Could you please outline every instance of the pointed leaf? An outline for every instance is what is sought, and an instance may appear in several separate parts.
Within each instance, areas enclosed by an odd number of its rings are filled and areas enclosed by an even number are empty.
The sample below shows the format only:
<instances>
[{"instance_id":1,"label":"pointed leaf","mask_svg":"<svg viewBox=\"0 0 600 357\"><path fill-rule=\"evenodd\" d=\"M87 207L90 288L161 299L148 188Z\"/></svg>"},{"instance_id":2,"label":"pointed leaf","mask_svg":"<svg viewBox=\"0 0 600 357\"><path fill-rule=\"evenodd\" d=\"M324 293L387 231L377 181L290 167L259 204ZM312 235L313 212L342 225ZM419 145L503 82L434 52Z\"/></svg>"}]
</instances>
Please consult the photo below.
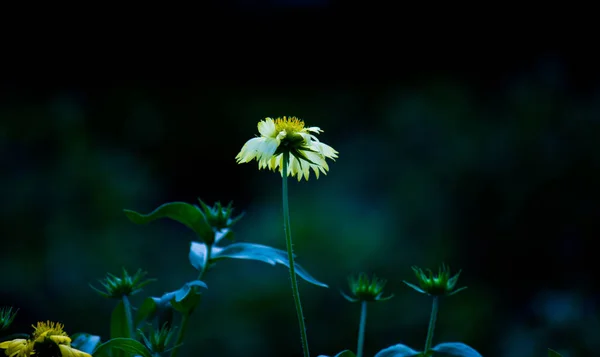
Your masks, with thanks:
<instances>
[{"instance_id":1,"label":"pointed leaf","mask_svg":"<svg viewBox=\"0 0 600 357\"><path fill-rule=\"evenodd\" d=\"M118 350L123 351L129 354L138 355L144 357L152 357L152 355L148 349L144 345L138 341L130 338L114 338L104 343L99 345L92 355L94 356L107 355L113 350Z\"/></svg>"},{"instance_id":2,"label":"pointed leaf","mask_svg":"<svg viewBox=\"0 0 600 357\"><path fill-rule=\"evenodd\" d=\"M123 302L121 299L113 310L111 315L110 330L110 339L119 338L126 338L131 337L130 332L127 326L127 316L125 311L125 307ZM124 352L119 350L120 351L116 351L111 355L114 357L125 357Z\"/></svg>"},{"instance_id":3,"label":"pointed leaf","mask_svg":"<svg viewBox=\"0 0 600 357\"><path fill-rule=\"evenodd\" d=\"M141 323L152 318L156 314L158 307L157 303L153 297L149 297L143 301L141 306L138 309L136 315L134 319L134 326L138 327Z\"/></svg>"},{"instance_id":4,"label":"pointed leaf","mask_svg":"<svg viewBox=\"0 0 600 357\"><path fill-rule=\"evenodd\" d=\"M352 303L355 303L360 301L359 299L351 297L346 294L342 291L340 289L340 294L348 301Z\"/></svg>"},{"instance_id":5,"label":"pointed leaf","mask_svg":"<svg viewBox=\"0 0 600 357\"><path fill-rule=\"evenodd\" d=\"M116 306L113 310L111 315L110 336L111 338L122 337L131 337L130 332L127 326L127 318L124 305L122 301L119 301Z\"/></svg>"},{"instance_id":6,"label":"pointed leaf","mask_svg":"<svg viewBox=\"0 0 600 357\"><path fill-rule=\"evenodd\" d=\"M229 258L255 260L264 262L272 265L281 264L289 268L288 252L263 245L250 243L233 243L219 250L213 251L213 260ZM294 266L296 274L301 278L312 284L323 287L328 287L327 285L315 279L303 268L296 262Z\"/></svg>"},{"instance_id":7,"label":"pointed leaf","mask_svg":"<svg viewBox=\"0 0 600 357\"><path fill-rule=\"evenodd\" d=\"M212 240L214 233L206 220L204 215L198 207L184 202L171 202L160 206L150 213L146 214L142 214L134 211L125 209L124 211L127 217L133 222L137 224L146 224L158 219L165 218L171 219L183 224L195 232L200 237L207 240Z\"/></svg>"},{"instance_id":8,"label":"pointed leaf","mask_svg":"<svg viewBox=\"0 0 600 357\"><path fill-rule=\"evenodd\" d=\"M86 353L91 354L100 343L100 336L88 334L89 333L76 333L71 336L71 347Z\"/></svg>"},{"instance_id":9,"label":"pointed leaf","mask_svg":"<svg viewBox=\"0 0 600 357\"><path fill-rule=\"evenodd\" d=\"M407 346L403 344L398 344L393 346L389 347L378 352L374 357L401 357L418 356L422 353L414 350Z\"/></svg>"},{"instance_id":10,"label":"pointed leaf","mask_svg":"<svg viewBox=\"0 0 600 357\"><path fill-rule=\"evenodd\" d=\"M427 294L426 292L419 287L413 284L406 281L403 281L405 284L416 291L420 293Z\"/></svg>"},{"instance_id":11,"label":"pointed leaf","mask_svg":"<svg viewBox=\"0 0 600 357\"><path fill-rule=\"evenodd\" d=\"M553 350L549 348L548 349L548 357L562 357L562 355L558 353L559 352Z\"/></svg>"},{"instance_id":12,"label":"pointed leaf","mask_svg":"<svg viewBox=\"0 0 600 357\"><path fill-rule=\"evenodd\" d=\"M452 356L471 357L482 357L481 354L471 347L463 343L459 342L452 342L450 343L442 343L432 348L432 350L440 353L444 353Z\"/></svg>"}]
</instances>

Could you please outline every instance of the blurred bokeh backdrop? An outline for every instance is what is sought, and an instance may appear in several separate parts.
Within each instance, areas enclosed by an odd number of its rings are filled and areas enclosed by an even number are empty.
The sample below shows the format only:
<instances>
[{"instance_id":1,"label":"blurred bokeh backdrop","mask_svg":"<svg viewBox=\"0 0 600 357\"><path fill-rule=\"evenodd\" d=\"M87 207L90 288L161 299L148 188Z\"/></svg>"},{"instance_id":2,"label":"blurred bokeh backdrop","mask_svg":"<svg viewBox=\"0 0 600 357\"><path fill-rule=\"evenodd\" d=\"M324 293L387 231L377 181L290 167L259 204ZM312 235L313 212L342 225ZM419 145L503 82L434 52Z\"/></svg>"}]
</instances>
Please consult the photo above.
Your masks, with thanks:
<instances>
[{"instance_id":1,"label":"blurred bokeh backdrop","mask_svg":"<svg viewBox=\"0 0 600 357\"><path fill-rule=\"evenodd\" d=\"M266 244L285 249L282 227L280 177L269 171L258 171L256 163L237 165L234 158L246 140L257 134L256 123L267 116L295 115L324 130L319 139L341 152L327 176L290 185L291 218L298 263L331 288L325 289L299 281L312 353L332 355L345 348L355 349L360 307L340 298L348 274L365 271L388 279L387 291L396 295L391 301L370 305L366 334L366 355L400 342L421 349L426 335L430 300L408 289L401 280L413 280L411 265L434 268L443 262L463 271L459 284L470 288L442 301L434 342L462 341L478 349L484 356L515 357L544 356L549 346L569 356L594 355L600 348L599 286L596 275L600 169L597 140L600 133L600 83L594 68L582 68L552 53L514 62L512 68L479 68L474 73L423 68L375 80L307 80L281 83L272 75L266 80L187 80L184 85L147 80L84 85L4 86L0 101L0 211L2 246L0 257L0 303L21 309L10 332L28 331L31 323L46 319L64 322L68 333L83 331L107 337L113 301L98 296L88 285L110 273L141 268L158 280L133 299L135 303L177 288L197 275L186 258L194 233L167 219L140 227L126 220L122 208L147 212L168 201L234 202L235 209L246 214L235 228L238 241ZM226 261L218 264L204 279L209 287L193 320L181 355L230 356L300 356L301 350L287 268L249 261Z\"/></svg>"}]
</instances>

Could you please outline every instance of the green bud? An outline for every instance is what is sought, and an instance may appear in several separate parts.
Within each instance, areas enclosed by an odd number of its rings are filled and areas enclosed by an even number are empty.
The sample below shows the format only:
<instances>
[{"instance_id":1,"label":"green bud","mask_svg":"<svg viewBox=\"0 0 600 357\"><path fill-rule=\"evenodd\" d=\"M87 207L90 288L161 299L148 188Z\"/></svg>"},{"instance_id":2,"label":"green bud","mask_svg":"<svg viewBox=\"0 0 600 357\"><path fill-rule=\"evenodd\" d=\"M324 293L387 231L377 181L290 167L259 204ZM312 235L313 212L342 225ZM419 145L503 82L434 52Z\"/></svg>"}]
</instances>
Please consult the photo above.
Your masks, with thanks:
<instances>
[{"instance_id":1,"label":"green bud","mask_svg":"<svg viewBox=\"0 0 600 357\"><path fill-rule=\"evenodd\" d=\"M138 329L138 334L141 336L144 343L149 350L154 354L160 354L168 352L173 348L167 349L170 339L172 338L173 332L172 328L165 322L159 329L154 329L149 335L149 337L145 336L142 330Z\"/></svg>"},{"instance_id":2,"label":"green bud","mask_svg":"<svg viewBox=\"0 0 600 357\"><path fill-rule=\"evenodd\" d=\"M461 271L452 277L449 269L446 265L442 264L438 271L438 275L434 275L432 271L426 268L427 274L420 268L413 266L412 269L416 275L419 286L404 281L404 283L416 291L425 294L433 296L448 296L453 295L467 288L465 286L455 290L456 284L460 275Z\"/></svg>"},{"instance_id":3,"label":"green bud","mask_svg":"<svg viewBox=\"0 0 600 357\"><path fill-rule=\"evenodd\" d=\"M361 273L356 276L352 275L348 277L348 281L351 297L342 292L341 293L344 298L351 302L358 302L365 301L369 302L376 301L384 301L392 298L393 294L384 298L382 297L384 288L387 282L385 279L378 278L374 275L370 280L366 273Z\"/></svg>"},{"instance_id":4,"label":"green bud","mask_svg":"<svg viewBox=\"0 0 600 357\"><path fill-rule=\"evenodd\" d=\"M201 212L204 216L205 220L215 233L224 232L229 234L231 226L241 219L244 214L242 213L236 217L233 217L233 208L232 206L233 202L230 202L227 206L223 207L220 202L216 202L213 207L206 205L202 200L198 199L200 206ZM204 239L206 244L211 244L215 242L215 234L213 234L212 240L209 236Z\"/></svg>"},{"instance_id":5,"label":"green bud","mask_svg":"<svg viewBox=\"0 0 600 357\"><path fill-rule=\"evenodd\" d=\"M12 323L18 311L18 309L14 310L13 309L12 307L4 307L0 309L0 331L2 331L8 328Z\"/></svg>"},{"instance_id":6,"label":"green bud","mask_svg":"<svg viewBox=\"0 0 600 357\"><path fill-rule=\"evenodd\" d=\"M138 268L137 272L131 277L123 267L122 277L118 277L107 272L107 277L103 280L99 280L100 284L104 287L104 290L98 289L91 285L90 287L103 296L109 298L121 299L124 296L128 296L133 295L141 291L144 286L151 282L155 281L157 279L150 279L142 280L147 273Z\"/></svg>"}]
</instances>

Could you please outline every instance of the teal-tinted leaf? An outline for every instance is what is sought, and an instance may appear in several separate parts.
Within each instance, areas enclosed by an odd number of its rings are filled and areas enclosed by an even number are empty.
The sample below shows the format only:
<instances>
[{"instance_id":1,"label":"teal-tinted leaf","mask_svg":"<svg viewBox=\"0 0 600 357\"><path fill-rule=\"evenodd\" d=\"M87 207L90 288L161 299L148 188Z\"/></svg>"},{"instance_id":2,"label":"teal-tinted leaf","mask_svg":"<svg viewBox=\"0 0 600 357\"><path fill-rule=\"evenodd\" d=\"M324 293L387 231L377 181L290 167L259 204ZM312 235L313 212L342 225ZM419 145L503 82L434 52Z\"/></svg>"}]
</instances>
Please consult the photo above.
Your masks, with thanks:
<instances>
[{"instance_id":1,"label":"teal-tinted leaf","mask_svg":"<svg viewBox=\"0 0 600 357\"><path fill-rule=\"evenodd\" d=\"M205 267L206 261L207 249L208 249L206 244L197 242L191 242L190 248L189 257L190 262L193 267L200 271Z\"/></svg>"},{"instance_id":2,"label":"teal-tinted leaf","mask_svg":"<svg viewBox=\"0 0 600 357\"><path fill-rule=\"evenodd\" d=\"M171 304L175 310L184 313L188 314L192 312L195 307L199 304L201 297L201 293L199 293L199 288L208 288L204 282L197 280L186 283L181 289L176 291L174 296L171 300Z\"/></svg>"},{"instance_id":3,"label":"teal-tinted leaf","mask_svg":"<svg viewBox=\"0 0 600 357\"><path fill-rule=\"evenodd\" d=\"M356 356L352 351L348 350L345 350L335 355L334 357L356 357ZM320 355L316 357L330 357L325 355L324 355Z\"/></svg>"},{"instance_id":4,"label":"teal-tinted leaf","mask_svg":"<svg viewBox=\"0 0 600 357\"><path fill-rule=\"evenodd\" d=\"M233 243L219 250L213 250L213 260L229 258L255 260L265 262L272 265L281 264L289 268L288 252L263 245L250 243ZM300 277L308 282L318 286L327 287L327 285L315 279L303 268L296 262L294 266L296 274Z\"/></svg>"},{"instance_id":5,"label":"teal-tinted leaf","mask_svg":"<svg viewBox=\"0 0 600 357\"><path fill-rule=\"evenodd\" d=\"M159 308L163 308L169 305L173 307L176 310L183 313L188 313L200 302L200 297L199 288L207 288L207 285L203 282L199 280L194 280L185 284L179 289L172 292L166 293L160 298L152 298Z\"/></svg>"},{"instance_id":6,"label":"teal-tinted leaf","mask_svg":"<svg viewBox=\"0 0 600 357\"><path fill-rule=\"evenodd\" d=\"M427 294L426 292L419 287L413 284L406 281L403 281L406 285L410 287L416 291L423 294Z\"/></svg>"},{"instance_id":7,"label":"teal-tinted leaf","mask_svg":"<svg viewBox=\"0 0 600 357\"><path fill-rule=\"evenodd\" d=\"M104 343L99 345L92 355L96 357L103 355L108 355L111 351L116 350L123 351L129 354L138 355L144 357L152 357L151 353L143 344L136 340L129 338L114 338ZM114 356L114 353L111 354Z\"/></svg>"},{"instance_id":8,"label":"teal-tinted leaf","mask_svg":"<svg viewBox=\"0 0 600 357\"><path fill-rule=\"evenodd\" d=\"M174 292L175 293L174 298L176 302L180 302L182 301L188 296L191 291L197 291L197 289L193 289L193 287L202 288L207 288L207 285L203 282L199 280L195 280L187 283L181 288Z\"/></svg>"},{"instance_id":9,"label":"teal-tinted leaf","mask_svg":"<svg viewBox=\"0 0 600 357\"><path fill-rule=\"evenodd\" d=\"M170 299L174 298L174 293L168 293L160 297L150 297L146 298L138 310L134 321L137 328L145 321L151 321L155 318L157 326L162 326L166 324L172 327L173 319L173 308Z\"/></svg>"},{"instance_id":10,"label":"teal-tinted leaf","mask_svg":"<svg viewBox=\"0 0 600 357\"><path fill-rule=\"evenodd\" d=\"M398 344L393 346L389 347L378 352L374 357L401 357L418 356L422 353L414 350L407 346L403 344Z\"/></svg>"},{"instance_id":11,"label":"teal-tinted leaf","mask_svg":"<svg viewBox=\"0 0 600 357\"><path fill-rule=\"evenodd\" d=\"M481 354L471 347L463 343L459 342L453 342L449 343L441 343L431 349L434 351L440 353L444 353L448 355L454 356L469 357L482 357Z\"/></svg>"},{"instance_id":12,"label":"teal-tinted leaf","mask_svg":"<svg viewBox=\"0 0 600 357\"><path fill-rule=\"evenodd\" d=\"M217 244L224 239L227 239L231 241L234 241L235 237L234 236L234 232L230 229L226 228L215 232L215 239L214 244Z\"/></svg>"},{"instance_id":13,"label":"teal-tinted leaf","mask_svg":"<svg viewBox=\"0 0 600 357\"><path fill-rule=\"evenodd\" d=\"M147 297L142 303L138 309L136 315L134 319L134 326L138 327L141 323L148 320L153 318L157 311L158 307L157 303L155 299L151 297Z\"/></svg>"},{"instance_id":14,"label":"teal-tinted leaf","mask_svg":"<svg viewBox=\"0 0 600 357\"><path fill-rule=\"evenodd\" d=\"M548 357L562 357L562 355L555 351L549 348L548 349Z\"/></svg>"},{"instance_id":15,"label":"teal-tinted leaf","mask_svg":"<svg viewBox=\"0 0 600 357\"><path fill-rule=\"evenodd\" d=\"M70 346L85 353L91 354L96 348L100 343L100 336L83 333L76 333L71 336L72 341Z\"/></svg>"},{"instance_id":16,"label":"teal-tinted leaf","mask_svg":"<svg viewBox=\"0 0 600 357\"><path fill-rule=\"evenodd\" d=\"M165 218L171 219L183 224L195 232L201 238L212 241L214 233L210 226L207 222L204 215L198 207L184 202L172 202L161 205L149 214L143 214L130 210L125 209L124 211L127 217L133 222L137 224L146 224L158 219Z\"/></svg>"}]
</instances>

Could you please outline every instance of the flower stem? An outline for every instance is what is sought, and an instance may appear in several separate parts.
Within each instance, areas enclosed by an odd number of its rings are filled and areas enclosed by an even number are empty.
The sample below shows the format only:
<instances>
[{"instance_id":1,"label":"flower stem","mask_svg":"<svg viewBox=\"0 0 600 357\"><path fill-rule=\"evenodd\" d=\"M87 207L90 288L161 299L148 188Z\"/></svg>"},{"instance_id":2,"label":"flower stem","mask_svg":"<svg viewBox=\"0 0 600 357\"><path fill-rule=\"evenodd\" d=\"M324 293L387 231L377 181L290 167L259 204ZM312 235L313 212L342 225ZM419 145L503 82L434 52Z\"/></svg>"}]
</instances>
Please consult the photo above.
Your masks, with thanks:
<instances>
[{"instance_id":1,"label":"flower stem","mask_svg":"<svg viewBox=\"0 0 600 357\"><path fill-rule=\"evenodd\" d=\"M183 342L189 321L189 319L195 307L189 312L182 314L181 326L178 331L176 341L169 357L176 357L181 346ZM212 249L212 245L207 245L207 250L202 268L198 276L197 280L202 280L202 279L207 271L210 260ZM197 289L197 287L193 286L192 289Z\"/></svg>"},{"instance_id":2,"label":"flower stem","mask_svg":"<svg viewBox=\"0 0 600 357\"><path fill-rule=\"evenodd\" d=\"M433 298L431 314L429 324L427 336L425 343L424 354L427 355L432 346L434 331L438 312L439 298L438 296L434 296Z\"/></svg>"},{"instance_id":3,"label":"flower stem","mask_svg":"<svg viewBox=\"0 0 600 357\"><path fill-rule=\"evenodd\" d=\"M133 325L133 319L131 309L131 304L129 300L127 295L123 295L122 297L122 301L124 309L126 322L127 326L126 325L128 336L128 337L133 338L135 338L134 330Z\"/></svg>"},{"instance_id":4,"label":"flower stem","mask_svg":"<svg viewBox=\"0 0 600 357\"><path fill-rule=\"evenodd\" d=\"M177 337L176 341L170 355L170 357L176 357L183 341L187 327L189 322L189 318L191 315L191 313L185 313L187 314L182 314L181 326L180 326Z\"/></svg>"},{"instance_id":5,"label":"flower stem","mask_svg":"<svg viewBox=\"0 0 600 357\"><path fill-rule=\"evenodd\" d=\"M362 357L363 353L364 341L364 337L366 325L367 311L367 301L362 301L361 304L361 312L359 330L358 340L357 353L357 357Z\"/></svg>"},{"instance_id":6,"label":"flower stem","mask_svg":"<svg viewBox=\"0 0 600 357\"><path fill-rule=\"evenodd\" d=\"M283 151L282 178L282 198L284 222L284 230L289 263L289 269L293 296L295 304L303 348L304 357L310 357L306 329L299 293L296 274L295 271L290 221L288 198L288 182L287 178L289 159L289 152Z\"/></svg>"}]
</instances>

